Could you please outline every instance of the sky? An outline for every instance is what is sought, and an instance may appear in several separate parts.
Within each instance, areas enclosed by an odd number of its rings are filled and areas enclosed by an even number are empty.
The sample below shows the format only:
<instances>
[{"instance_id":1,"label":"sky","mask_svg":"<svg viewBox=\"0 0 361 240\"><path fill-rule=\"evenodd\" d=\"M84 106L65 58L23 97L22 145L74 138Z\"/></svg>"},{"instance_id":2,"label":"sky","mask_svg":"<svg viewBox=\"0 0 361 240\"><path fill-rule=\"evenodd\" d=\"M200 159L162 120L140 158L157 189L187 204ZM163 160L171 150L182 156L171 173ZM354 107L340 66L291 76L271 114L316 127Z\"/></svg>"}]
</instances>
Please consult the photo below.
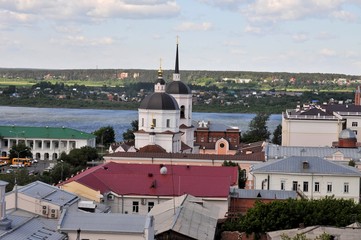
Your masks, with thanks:
<instances>
[{"instance_id":1,"label":"sky","mask_svg":"<svg viewBox=\"0 0 361 240\"><path fill-rule=\"evenodd\" d=\"M0 68L78 69L158 69L161 63L163 69L174 69L176 43L178 38L179 46L180 70L202 70L324 73L338 73L354 75L361 75L361 0L169 0L0 0Z\"/></svg>"}]
</instances>

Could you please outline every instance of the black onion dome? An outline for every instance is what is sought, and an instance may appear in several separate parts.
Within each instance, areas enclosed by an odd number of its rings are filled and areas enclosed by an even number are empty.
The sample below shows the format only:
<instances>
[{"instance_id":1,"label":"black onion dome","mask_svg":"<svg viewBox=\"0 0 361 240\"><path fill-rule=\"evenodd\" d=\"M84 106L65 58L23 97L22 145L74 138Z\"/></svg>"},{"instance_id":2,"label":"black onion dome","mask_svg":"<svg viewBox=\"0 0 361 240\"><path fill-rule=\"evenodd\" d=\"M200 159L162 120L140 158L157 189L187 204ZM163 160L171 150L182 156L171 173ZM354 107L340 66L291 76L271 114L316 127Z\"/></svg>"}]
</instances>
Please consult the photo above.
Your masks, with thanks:
<instances>
[{"instance_id":1,"label":"black onion dome","mask_svg":"<svg viewBox=\"0 0 361 240\"><path fill-rule=\"evenodd\" d=\"M191 94L191 90L190 89L187 85L180 81L172 81L172 82L168 84L166 88L166 92L169 94Z\"/></svg>"},{"instance_id":2,"label":"black onion dome","mask_svg":"<svg viewBox=\"0 0 361 240\"><path fill-rule=\"evenodd\" d=\"M162 93L156 92L144 98L144 99L141 103L139 108L142 109L161 110L179 110L179 108L178 104L174 98L170 95L166 93L160 92Z\"/></svg>"},{"instance_id":3,"label":"black onion dome","mask_svg":"<svg viewBox=\"0 0 361 240\"><path fill-rule=\"evenodd\" d=\"M155 84L159 84L158 83L162 85L165 85L165 80L162 78L158 78L155 83Z\"/></svg>"}]
</instances>

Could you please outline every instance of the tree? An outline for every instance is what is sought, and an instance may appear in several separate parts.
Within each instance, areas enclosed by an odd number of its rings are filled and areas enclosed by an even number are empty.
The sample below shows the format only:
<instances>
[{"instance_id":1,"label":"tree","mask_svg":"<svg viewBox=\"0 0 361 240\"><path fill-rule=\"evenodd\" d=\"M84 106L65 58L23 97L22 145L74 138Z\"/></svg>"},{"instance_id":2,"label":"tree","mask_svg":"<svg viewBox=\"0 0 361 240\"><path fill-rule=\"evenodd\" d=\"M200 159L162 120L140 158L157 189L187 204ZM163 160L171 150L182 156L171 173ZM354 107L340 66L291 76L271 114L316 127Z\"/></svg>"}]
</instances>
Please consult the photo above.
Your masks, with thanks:
<instances>
[{"instance_id":1,"label":"tree","mask_svg":"<svg viewBox=\"0 0 361 240\"><path fill-rule=\"evenodd\" d=\"M107 147L111 144L115 142L115 133L113 127L109 126L105 127L102 127L99 129L93 132L92 134L96 135L96 144L100 144Z\"/></svg>"},{"instance_id":2,"label":"tree","mask_svg":"<svg viewBox=\"0 0 361 240\"><path fill-rule=\"evenodd\" d=\"M60 157L61 160L70 164L73 168L80 167L86 167L87 163L88 162L99 159L99 156L96 149L88 146L85 146L79 149L72 149L69 153L69 154L62 153Z\"/></svg>"},{"instance_id":3,"label":"tree","mask_svg":"<svg viewBox=\"0 0 361 240\"><path fill-rule=\"evenodd\" d=\"M138 131L139 127L139 123L138 120L133 120L131 123L131 128L127 129L127 131L123 133L123 140L126 141L131 141L135 139L134 132Z\"/></svg>"},{"instance_id":4,"label":"tree","mask_svg":"<svg viewBox=\"0 0 361 240\"><path fill-rule=\"evenodd\" d=\"M356 165L355 161L351 159L348 163L349 166L355 167Z\"/></svg>"},{"instance_id":5,"label":"tree","mask_svg":"<svg viewBox=\"0 0 361 240\"><path fill-rule=\"evenodd\" d=\"M268 140L270 135L270 132L268 131L267 122L269 118L269 114L262 113L258 113L251 121L249 125L249 130L245 132L242 136L242 142L247 143Z\"/></svg>"},{"instance_id":6,"label":"tree","mask_svg":"<svg viewBox=\"0 0 361 240\"><path fill-rule=\"evenodd\" d=\"M14 145L12 146L9 152L10 153L9 156L10 159L15 158L32 158L33 155L31 151L31 148L27 146L23 143L18 143L20 144Z\"/></svg>"},{"instance_id":7,"label":"tree","mask_svg":"<svg viewBox=\"0 0 361 240\"><path fill-rule=\"evenodd\" d=\"M240 189L244 189L246 184L247 178L246 174L246 170L241 168L238 163L237 163L230 161L225 160L222 165L223 166L237 166L238 168L238 185Z\"/></svg>"},{"instance_id":8,"label":"tree","mask_svg":"<svg viewBox=\"0 0 361 240\"><path fill-rule=\"evenodd\" d=\"M276 128L273 133L272 143L280 145L282 144L282 126L280 123Z\"/></svg>"}]
</instances>

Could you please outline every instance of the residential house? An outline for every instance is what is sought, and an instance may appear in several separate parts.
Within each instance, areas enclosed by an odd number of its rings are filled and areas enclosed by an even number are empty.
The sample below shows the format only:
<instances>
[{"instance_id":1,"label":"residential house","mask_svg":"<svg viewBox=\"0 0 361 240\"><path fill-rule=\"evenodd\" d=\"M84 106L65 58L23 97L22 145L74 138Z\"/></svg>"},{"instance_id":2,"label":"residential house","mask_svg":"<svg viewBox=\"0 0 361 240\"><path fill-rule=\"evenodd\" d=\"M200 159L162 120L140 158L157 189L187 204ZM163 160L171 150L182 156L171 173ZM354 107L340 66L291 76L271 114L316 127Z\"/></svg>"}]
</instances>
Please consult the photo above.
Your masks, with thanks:
<instances>
[{"instance_id":1,"label":"residential house","mask_svg":"<svg viewBox=\"0 0 361 240\"><path fill-rule=\"evenodd\" d=\"M59 214L59 210L66 205L70 207L75 204L79 198L73 194L67 193L55 187L39 182L35 182L22 188L17 189L16 186L13 192L5 194L5 188L8 183L0 180L0 239L6 240L21 239L39 239L60 240L67 239L65 234L60 233L56 231Z\"/></svg>"},{"instance_id":2,"label":"residential house","mask_svg":"<svg viewBox=\"0 0 361 240\"><path fill-rule=\"evenodd\" d=\"M357 203L359 202L360 196L360 182L361 174L356 168L342 165L333 162L319 157L307 157L295 156L277 160L269 161L263 164L255 165L251 174L254 176L255 189L276 190L291 190L296 191L305 198L312 199L319 199L328 196L333 196L336 198L351 199Z\"/></svg>"},{"instance_id":3,"label":"residential house","mask_svg":"<svg viewBox=\"0 0 361 240\"><path fill-rule=\"evenodd\" d=\"M66 210L59 221L58 226L58 231L67 235L67 239L70 240L86 239L91 240L105 239L110 240L154 240L154 220L152 216L142 215L131 215L112 213L93 213L74 211L68 211Z\"/></svg>"},{"instance_id":4,"label":"residential house","mask_svg":"<svg viewBox=\"0 0 361 240\"><path fill-rule=\"evenodd\" d=\"M154 206L163 202L185 194L189 194L198 197L207 202L212 203L220 208L220 218L224 216L228 210L229 188L238 186L238 167L225 167L184 165L158 164L125 164L109 162L102 165L96 166L85 171L59 184L61 188L85 198L98 202L102 202L111 207L111 212L117 213L146 215Z\"/></svg>"}]
</instances>

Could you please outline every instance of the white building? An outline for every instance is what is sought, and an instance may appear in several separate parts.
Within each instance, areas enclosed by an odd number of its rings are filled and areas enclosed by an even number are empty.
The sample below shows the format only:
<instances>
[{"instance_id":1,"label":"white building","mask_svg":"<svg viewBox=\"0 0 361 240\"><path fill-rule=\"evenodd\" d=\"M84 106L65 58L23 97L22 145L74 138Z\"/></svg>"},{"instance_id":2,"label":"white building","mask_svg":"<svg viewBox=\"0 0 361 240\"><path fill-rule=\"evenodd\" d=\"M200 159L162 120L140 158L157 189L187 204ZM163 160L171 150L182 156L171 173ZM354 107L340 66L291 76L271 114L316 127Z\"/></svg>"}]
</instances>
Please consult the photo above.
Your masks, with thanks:
<instances>
[{"instance_id":1,"label":"white building","mask_svg":"<svg viewBox=\"0 0 361 240\"><path fill-rule=\"evenodd\" d=\"M278 190L292 190L296 191L302 196L309 199L317 199L329 196L333 196L336 198L351 199L358 203L360 198L360 183L361 173L355 168L338 164L318 157L299 157L290 157L278 160L274 160L254 166L252 173L254 177L254 183L255 189Z\"/></svg>"},{"instance_id":2,"label":"white building","mask_svg":"<svg viewBox=\"0 0 361 240\"><path fill-rule=\"evenodd\" d=\"M73 129L62 127L38 127L16 126L0 126L0 146L1 156L7 156L12 146L22 143L31 148L33 154L33 158L40 160L57 160L62 152L69 153L72 149L79 148L86 146L95 147L96 145L96 136L91 134Z\"/></svg>"},{"instance_id":3,"label":"white building","mask_svg":"<svg viewBox=\"0 0 361 240\"><path fill-rule=\"evenodd\" d=\"M175 73L173 75L173 81L167 87L163 75L161 67L158 72L158 77L154 86L154 93L148 96L141 102L138 113L139 130L134 133L135 137L135 148L141 151L149 151L150 148L154 150L173 153L178 152L195 152L193 143L194 133L194 127L192 124L192 94L188 86L181 82L180 78L178 62L178 44L177 44Z\"/></svg>"},{"instance_id":4,"label":"white building","mask_svg":"<svg viewBox=\"0 0 361 240\"><path fill-rule=\"evenodd\" d=\"M282 146L312 146L317 147L332 146L332 142L337 141L338 135L343 128L343 124L345 121L338 117L327 113L319 109L314 108L306 111L288 110L282 114Z\"/></svg>"}]
</instances>

